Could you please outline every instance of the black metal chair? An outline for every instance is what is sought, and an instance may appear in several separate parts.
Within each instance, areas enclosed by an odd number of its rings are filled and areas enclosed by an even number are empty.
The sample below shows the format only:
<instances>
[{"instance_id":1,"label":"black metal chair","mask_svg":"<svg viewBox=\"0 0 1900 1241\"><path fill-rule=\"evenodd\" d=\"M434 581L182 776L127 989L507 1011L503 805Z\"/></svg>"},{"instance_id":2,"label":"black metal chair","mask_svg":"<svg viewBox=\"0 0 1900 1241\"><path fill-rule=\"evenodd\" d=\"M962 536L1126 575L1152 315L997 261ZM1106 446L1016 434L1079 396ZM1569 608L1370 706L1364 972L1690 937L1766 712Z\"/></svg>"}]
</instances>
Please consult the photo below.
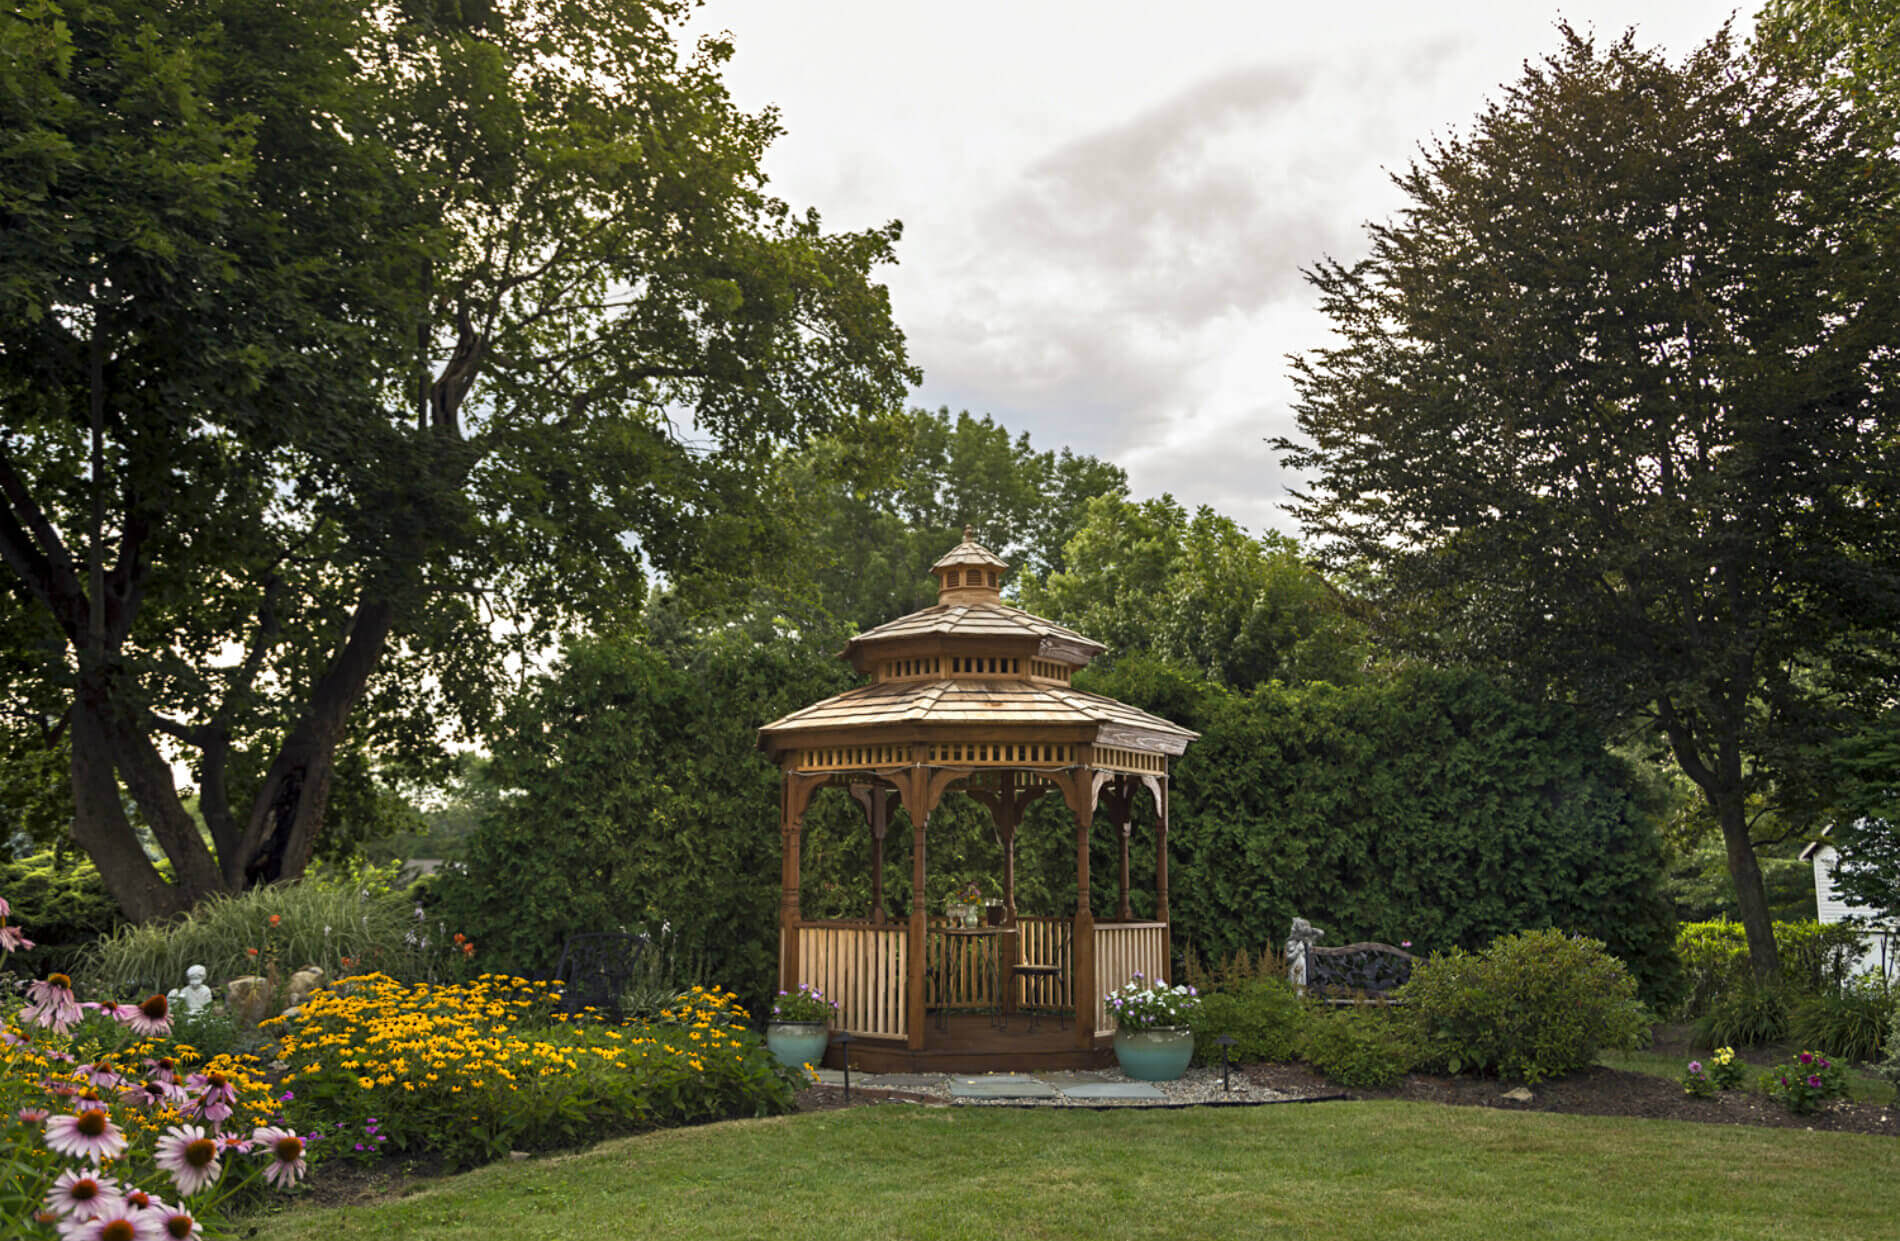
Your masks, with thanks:
<instances>
[{"instance_id":1,"label":"black metal chair","mask_svg":"<svg viewBox=\"0 0 1900 1241\"><path fill-rule=\"evenodd\" d=\"M1054 960L1050 962L1021 961L1013 966L1014 978L1030 982L1044 982L1049 989L1055 992L1050 1005L1038 1005L1028 1002L1029 991L1026 987L1023 1009L1029 1016L1028 1032L1033 1033L1037 1030L1041 1013L1045 1007L1053 1007L1058 1019L1059 1029L1066 1029L1067 1006L1062 1003L1058 984L1071 958L1070 948L1071 926L1065 923L1059 925L1053 954Z\"/></svg>"},{"instance_id":2,"label":"black metal chair","mask_svg":"<svg viewBox=\"0 0 1900 1241\"><path fill-rule=\"evenodd\" d=\"M639 959L648 946L647 937L621 932L571 934L565 942L555 976L562 981L561 1008L571 1019L589 1009L604 1020L622 1020L622 998L633 979Z\"/></svg>"}]
</instances>

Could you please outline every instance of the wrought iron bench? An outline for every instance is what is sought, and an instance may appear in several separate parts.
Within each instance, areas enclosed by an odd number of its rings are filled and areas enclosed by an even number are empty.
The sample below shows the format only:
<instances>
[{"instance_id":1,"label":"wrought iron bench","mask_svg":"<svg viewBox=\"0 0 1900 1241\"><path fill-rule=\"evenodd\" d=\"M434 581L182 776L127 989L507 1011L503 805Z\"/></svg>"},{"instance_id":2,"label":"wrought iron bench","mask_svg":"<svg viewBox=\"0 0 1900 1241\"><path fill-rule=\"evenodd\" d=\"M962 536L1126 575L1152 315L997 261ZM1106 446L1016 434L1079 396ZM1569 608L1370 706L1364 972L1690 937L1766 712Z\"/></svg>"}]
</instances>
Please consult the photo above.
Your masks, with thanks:
<instances>
[{"instance_id":1,"label":"wrought iron bench","mask_svg":"<svg viewBox=\"0 0 1900 1241\"><path fill-rule=\"evenodd\" d=\"M1409 979L1417 959L1413 954L1395 946L1374 942L1362 942L1336 947L1311 946L1306 949L1307 995L1336 1004L1379 1002L1398 1002L1392 994Z\"/></svg>"},{"instance_id":2,"label":"wrought iron bench","mask_svg":"<svg viewBox=\"0 0 1900 1241\"><path fill-rule=\"evenodd\" d=\"M621 932L573 934L566 939L555 977L562 980L561 1009L571 1018L589 1010L603 1020L622 1020L622 997L633 979L639 959L648 946L647 937Z\"/></svg>"}]
</instances>

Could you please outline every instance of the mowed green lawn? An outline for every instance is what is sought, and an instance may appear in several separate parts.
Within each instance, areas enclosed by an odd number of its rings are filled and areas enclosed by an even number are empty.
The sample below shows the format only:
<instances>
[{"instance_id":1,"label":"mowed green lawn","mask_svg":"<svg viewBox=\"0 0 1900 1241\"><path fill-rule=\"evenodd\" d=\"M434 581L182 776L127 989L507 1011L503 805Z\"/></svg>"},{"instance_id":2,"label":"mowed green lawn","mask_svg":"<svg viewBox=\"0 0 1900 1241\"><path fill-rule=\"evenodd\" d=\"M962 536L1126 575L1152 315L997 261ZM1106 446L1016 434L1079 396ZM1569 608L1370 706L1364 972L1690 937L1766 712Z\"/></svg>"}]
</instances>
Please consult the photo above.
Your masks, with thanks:
<instances>
[{"instance_id":1,"label":"mowed green lawn","mask_svg":"<svg viewBox=\"0 0 1900 1241\"><path fill-rule=\"evenodd\" d=\"M1694 1238L1715 1241L1890 1239L1900 1235L1900 1141L1889 1138L1384 1102L1331 1103L1176 1111L881 1107L714 1125L610 1142L585 1153L495 1165L371 1208L297 1209L255 1221L264 1241L412 1238L529 1241L632 1237L901 1241L935 1239L1301 1237L1342 1241L1402 1238Z\"/></svg>"}]
</instances>

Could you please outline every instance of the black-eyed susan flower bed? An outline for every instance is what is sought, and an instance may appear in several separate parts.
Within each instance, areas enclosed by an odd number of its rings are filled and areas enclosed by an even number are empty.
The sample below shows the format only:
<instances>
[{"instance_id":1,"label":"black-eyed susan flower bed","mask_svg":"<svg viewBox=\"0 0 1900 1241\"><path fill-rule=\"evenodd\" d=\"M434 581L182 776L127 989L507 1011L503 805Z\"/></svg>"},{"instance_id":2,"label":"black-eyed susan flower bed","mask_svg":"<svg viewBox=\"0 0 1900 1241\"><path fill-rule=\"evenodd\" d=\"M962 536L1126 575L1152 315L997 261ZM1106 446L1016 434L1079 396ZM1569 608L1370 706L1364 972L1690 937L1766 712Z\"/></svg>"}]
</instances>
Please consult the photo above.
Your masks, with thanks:
<instances>
[{"instance_id":1,"label":"black-eyed susan flower bed","mask_svg":"<svg viewBox=\"0 0 1900 1241\"><path fill-rule=\"evenodd\" d=\"M616 1027L588 1018L565 1021L553 1009L559 985L485 974L464 985L405 984L377 973L342 980L311 997L299 1017L266 1024L277 1032L290 1116L306 1129L325 1132L318 1154L369 1158L385 1150L426 1150L459 1164L479 1163L518 1150L567 1146L639 1129L788 1111L802 1082L780 1069L729 993L695 987L655 1022Z\"/></svg>"}]
</instances>

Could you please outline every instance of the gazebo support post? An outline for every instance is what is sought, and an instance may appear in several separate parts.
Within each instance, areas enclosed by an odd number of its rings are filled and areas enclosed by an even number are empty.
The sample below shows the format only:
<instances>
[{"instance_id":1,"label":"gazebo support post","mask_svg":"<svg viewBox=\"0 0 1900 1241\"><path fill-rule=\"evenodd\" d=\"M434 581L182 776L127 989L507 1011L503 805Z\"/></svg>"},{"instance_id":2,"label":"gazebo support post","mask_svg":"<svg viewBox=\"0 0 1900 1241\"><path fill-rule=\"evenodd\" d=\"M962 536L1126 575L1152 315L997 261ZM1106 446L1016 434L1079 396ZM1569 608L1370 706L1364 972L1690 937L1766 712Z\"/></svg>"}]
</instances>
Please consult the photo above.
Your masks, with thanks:
<instances>
[{"instance_id":1,"label":"gazebo support post","mask_svg":"<svg viewBox=\"0 0 1900 1241\"><path fill-rule=\"evenodd\" d=\"M915 1051L924 1049L925 1043L926 1009L925 985L927 921L925 893L926 885L926 816L919 815L913 818L912 871L912 891L909 915L906 1014L908 1047Z\"/></svg>"},{"instance_id":2,"label":"gazebo support post","mask_svg":"<svg viewBox=\"0 0 1900 1241\"><path fill-rule=\"evenodd\" d=\"M1063 781L1063 791L1077 823L1077 906L1074 918L1071 952L1073 974L1072 985L1077 1047L1085 1051L1093 1049L1094 1038L1096 975L1094 952L1094 926L1090 902L1090 854L1093 811L1098 788L1096 774L1083 765Z\"/></svg>"},{"instance_id":3,"label":"gazebo support post","mask_svg":"<svg viewBox=\"0 0 1900 1241\"><path fill-rule=\"evenodd\" d=\"M790 991L797 987L800 969L799 949L802 819L811 797L822 778L786 772L781 781L781 848L782 854L780 928L781 932L780 973L780 989Z\"/></svg>"},{"instance_id":4,"label":"gazebo support post","mask_svg":"<svg viewBox=\"0 0 1900 1241\"><path fill-rule=\"evenodd\" d=\"M869 920L875 925L884 925L887 918L884 906L882 884L884 865L884 846L888 828L890 790L880 785L854 784L850 787L851 795L865 808L872 844L870 867L871 893Z\"/></svg>"},{"instance_id":5,"label":"gazebo support post","mask_svg":"<svg viewBox=\"0 0 1900 1241\"><path fill-rule=\"evenodd\" d=\"M1169 806L1169 781L1167 777L1144 776L1143 781L1155 801L1157 816L1156 841L1156 905L1155 920L1162 923L1163 958L1165 972L1172 972L1171 937L1171 921L1169 907L1168 840Z\"/></svg>"}]
</instances>

